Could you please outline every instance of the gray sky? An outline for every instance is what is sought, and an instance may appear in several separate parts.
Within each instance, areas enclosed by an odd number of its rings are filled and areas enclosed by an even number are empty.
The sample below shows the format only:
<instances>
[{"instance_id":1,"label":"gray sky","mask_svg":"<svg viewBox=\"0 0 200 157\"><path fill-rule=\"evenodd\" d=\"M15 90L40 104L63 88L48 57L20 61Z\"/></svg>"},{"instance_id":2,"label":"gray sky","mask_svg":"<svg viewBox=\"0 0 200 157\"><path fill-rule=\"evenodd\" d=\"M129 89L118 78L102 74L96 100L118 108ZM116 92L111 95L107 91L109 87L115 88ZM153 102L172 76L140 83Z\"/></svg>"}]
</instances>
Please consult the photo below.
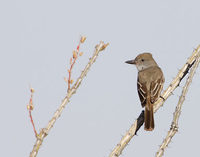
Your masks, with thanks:
<instances>
[{"instance_id":1,"label":"gray sky","mask_svg":"<svg viewBox=\"0 0 200 157\"><path fill-rule=\"evenodd\" d=\"M200 42L200 18L199 1L192 0L188 1L184 0L144 0L136 1L132 0L116 1L75 0L71 1L57 0L36 0L32 1L22 0L0 1L0 68L1 74L0 89L1 101L0 119L1 129L0 138L1 156L9 157L13 156L24 157L29 155L35 141L34 135L26 106L29 100L29 84L35 89L34 100L35 107L33 114L37 130L45 126L48 122L64 97L67 90L67 86L63 79L67 74L66 68L69 64L69 60L72 54L72 50L75 49L81 35L86 35L87 39L81 49L85 54L79 58L72 75L74 79L78 76L92 54L95 46L101 40L110 43L109 47L101 54L82 83L76 94L72 98L70 102L44 142L37 157L69 156L74 157L84 156L91 157L107 157L118 142L138 116L142 109L139 100L136 89L137 71L135 67L124 63L126 60L135 58L141 52L151 52L165 74L165 88L167 86ZM199 69L198 69L182 109L179 125L179 131L175 136L166 151L164 156L197 156L199 152L199 110L198 97L200 92ZM173 113L182 88L178 88L165 104L155 115L155 123L156 127L153 132L145 132L142 128L126 148L123 153L122 157L139 156L154 156L163 139L170 127Z\"/></svg>"}]
</instances>

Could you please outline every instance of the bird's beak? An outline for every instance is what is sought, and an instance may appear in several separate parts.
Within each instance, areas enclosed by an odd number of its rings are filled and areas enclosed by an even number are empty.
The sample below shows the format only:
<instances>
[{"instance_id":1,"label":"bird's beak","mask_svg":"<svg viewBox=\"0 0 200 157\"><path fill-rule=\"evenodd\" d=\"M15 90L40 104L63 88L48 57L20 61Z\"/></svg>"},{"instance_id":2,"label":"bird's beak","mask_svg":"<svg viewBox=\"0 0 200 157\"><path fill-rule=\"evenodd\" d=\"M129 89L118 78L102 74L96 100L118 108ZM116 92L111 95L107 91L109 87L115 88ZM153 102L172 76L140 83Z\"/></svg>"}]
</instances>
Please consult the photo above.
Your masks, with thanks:
<instances>
[{"instance_id":1,"label":"bird's beak","mask_svg":"<svg viewBox=\"0 0 200 157\"><path fill-rule=\"evenodd\" d=\"M136 64L135 60L129 60L124 63L131 64Z\"/></svg>"}]
</instances>

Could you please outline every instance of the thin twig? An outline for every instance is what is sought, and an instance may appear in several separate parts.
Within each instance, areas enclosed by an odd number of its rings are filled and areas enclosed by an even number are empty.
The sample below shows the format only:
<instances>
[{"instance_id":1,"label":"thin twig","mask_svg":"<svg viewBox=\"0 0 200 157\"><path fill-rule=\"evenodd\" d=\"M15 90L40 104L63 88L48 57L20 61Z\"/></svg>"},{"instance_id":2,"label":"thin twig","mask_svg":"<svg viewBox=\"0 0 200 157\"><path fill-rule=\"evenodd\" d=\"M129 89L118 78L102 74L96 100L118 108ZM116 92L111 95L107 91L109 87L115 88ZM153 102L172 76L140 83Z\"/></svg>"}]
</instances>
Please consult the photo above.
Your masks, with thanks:
<instances>
[{"instance_id":1,"label":"thin twig","mask_svg":"<svg viewBox=\"0 0 200 157\"><path fill-rule=\"evenodd\" d=\"M33 128L35 135L36 138L37 136L37 132L35 128L34 122L32 116L30 108L29 111L29 115Z\"/></svg>"},{"instance_id":2,"label":"thin twig","mask_svg":"<svg viewBox=\"0 0 200 157\"><path fill-rule=\"evenodd\" d=\"M83 79L87 74L91 66L96 60L100 51L104 50L108 44L103 44L105 43L101 41L100 44L96 45L95 50L93 55L89 60L88 64L87 64L79 77L76 82L70 90L68 91L66 96L63 100L61 104L54 114L52 118L49 122L45 128L41 129L41 130L38 136L32 151L30 154L30 157L36 157L39 150L45 137L46 137L51 129L54 125L56 121L61 115L62 112L66 105L70 100L70 99L74 93L75 94Z\"/></svg>"},{"instance_id":3,"label":"thin twig","mask_svg":"<svg viewBox=\"0 0 200 157\"><path fill-rule=\"evenodd\" d=\"M81 37L81 38L78 45L75 52L74 50L73 53L73 58L70 59L70 65L71 63L70 68L68 71L68 76L69 74L68 79L68 92L70 90L70 86L72 82L71 81L71 75L74 64L75 64L78 57L79 52L81 43L82 43L81 40L83 37Z\"/></svg>"},{"instance_id":4,"label":"thin twig","mask_svg":"<svg viewBox=\"0 0 200 157\"><path fill-rule=\"evenodd\" d=\"M71 65L69 70L68 71L69 76L68 77L68 92L70 89L71 79L71 75L73 67L77 59L77 57L75 57ZM80 43L79 42L79 44L80 44Z\"/></svg>"},{"instance_id":5,"label":"thin twig","mask_svg":"<svg viewBox=\"0 0 200 157\"><path fill-rule=\"evenodd\" d=\"M191 83L196 70L199 64L200 58L200 51L197 52L199 53L193 66L187 79L182 91L182 93L180 97L174 113L173 116L173 118L170 129L167 134L167 135L160 146L160 147L156 154L156 157L160 157L163 156L165 150L171 141L173 137L178 131L178 123L181 112L182 105L185 99L185 97L188 91L189 87Z\"/></svg>"},{"instance_id":6,"label":"thin twig","mask_svg":"<svg viewBox=\"0 0 200 157\"><path fill-rule=\"evenodd\" d=\"M29 111L29 116L31 121L31 125L32 124L35 135L36 139L37 137L37 133L33 119L32 115L32 111L34 107L33 104L33 97L34 89L32 88L30 88L31 94L30 100L29 101L29 105L28 103L27 108Z\"/></svg>"},{"instance_id":7,"label":"thin twig","mask_svg":"<svg viewBox=\"0 0 200 157\"><path fill-rule=\"evenodd\" d=\"M155 102L154 112L156 112L163 104L172 93L179 85L181 81L186 75L191 67L194 63L196 59L200 49L200 44L197 48L188 59L186 63L178 73L176 77L173 80L166 90L162 93L161 97ZM127 132L122 138L120 141L113 150L110 154L109 157L118 157L122 152L132 138L136 133L136 131L138 131L142 125L144 121L140 119L144 119L144 117L140 116L143 114L140 114L140 115L136 121L135 121Z\"/></svg>"}]
</instances>

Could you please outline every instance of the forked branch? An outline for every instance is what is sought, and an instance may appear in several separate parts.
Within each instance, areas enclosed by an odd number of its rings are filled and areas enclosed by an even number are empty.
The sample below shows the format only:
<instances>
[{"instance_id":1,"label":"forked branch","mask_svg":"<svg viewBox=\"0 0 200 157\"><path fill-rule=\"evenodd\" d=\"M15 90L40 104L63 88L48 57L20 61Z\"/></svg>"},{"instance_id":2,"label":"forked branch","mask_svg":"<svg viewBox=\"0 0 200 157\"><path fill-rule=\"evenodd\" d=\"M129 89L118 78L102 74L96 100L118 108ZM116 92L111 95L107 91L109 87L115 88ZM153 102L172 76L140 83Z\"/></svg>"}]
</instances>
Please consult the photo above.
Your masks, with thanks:
<instances>
[{"instance_id":1,"label":"forked branch","mask_svg":"<svg viewBox=\"0 0 200 157\"><path fill-rule=\"evenodd\" d=\"M160 147L157 153L156 152L156 157L159 157L163 156L164 152L164 151L167 147L171 141L171 140L173 137L178 131L178 122L181 112L182 105L184 101L188 90L191 83L196 70L199 64L200 60L200 53L199 51L197 58L196 56L196 60L192 68L191 69L190 73L183 88L182 93L180 97L174 113L173 116L173 118L170 129L167 134L167 135L160 146Z\"/></svg>"},{"instance_id":2,"label":"forked branch","mask_svg":"<svg viewBox=\"0 0 200 157\"><path fill-rule=\"evenodd\" d=\"M30 157L36 157L39 150L42 144L44 139L48 134L51 129L54 125L56 121L61 115L62 112L66 105L69 101L73 94L75 94L83 79L87 74L89 70L92 65L96 60L98 56L100 51L104 50L108 45L109 44L103 44L105 43L101 41L100 44L96 45L95 50L93 55L89 60L88 64L87 64L79 77L74 84L68 91L66 96L63 100L61 104L54 114L52 118L49 122L45 128L41 129L40 133L38 135L34 146L33 149L30 154Z\"/></svg>"}]
</instances>

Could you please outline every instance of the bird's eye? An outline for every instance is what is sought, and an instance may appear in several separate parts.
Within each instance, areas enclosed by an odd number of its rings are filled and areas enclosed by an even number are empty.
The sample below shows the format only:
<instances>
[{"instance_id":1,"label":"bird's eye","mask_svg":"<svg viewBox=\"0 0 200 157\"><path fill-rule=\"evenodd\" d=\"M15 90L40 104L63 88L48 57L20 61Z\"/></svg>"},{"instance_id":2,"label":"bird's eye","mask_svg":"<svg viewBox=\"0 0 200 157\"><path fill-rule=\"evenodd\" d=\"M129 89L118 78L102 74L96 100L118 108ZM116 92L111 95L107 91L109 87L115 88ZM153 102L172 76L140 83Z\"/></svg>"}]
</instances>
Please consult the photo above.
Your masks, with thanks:
<instances>
[{"instance_id":1,"label":"bird's eye","mask_svg":"<svg viewBox=\"0 0 200 157\"><path fill-rule=\"evenodd\" d=\"M145 59L141 59L142 63L144 60Z\"/></svg>"}]
</instances>

